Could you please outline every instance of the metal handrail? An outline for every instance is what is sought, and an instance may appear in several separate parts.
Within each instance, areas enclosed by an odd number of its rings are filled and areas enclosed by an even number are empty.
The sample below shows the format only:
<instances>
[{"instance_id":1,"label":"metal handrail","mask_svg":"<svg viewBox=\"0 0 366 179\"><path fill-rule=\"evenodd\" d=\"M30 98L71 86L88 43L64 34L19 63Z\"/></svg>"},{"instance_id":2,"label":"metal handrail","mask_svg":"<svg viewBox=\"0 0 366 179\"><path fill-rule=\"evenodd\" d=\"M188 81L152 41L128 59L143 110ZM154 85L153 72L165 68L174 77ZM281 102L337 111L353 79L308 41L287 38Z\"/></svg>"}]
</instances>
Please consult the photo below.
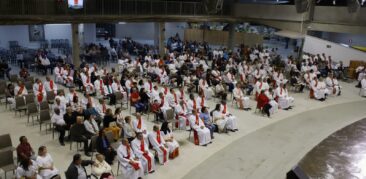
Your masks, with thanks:
<instances>
[{"instance_id":1,"label":"metal handrail","mask_svg":"<svg viewBox=\"0 0 366 179\"><path fill-rule=\"evenodd\" d=\"M41 16L58 15L75 15L79 16L94 15L138 15L189 15L193 16L200 15L207 15L206 11L205 11L203 2L172 1L154 0L84 0L84 8L76 10L68 8L67 1L63 0L0 0L0 15L37 15ZM222 12L216 15L226 15Z\"/></svg>"}]
</instances>

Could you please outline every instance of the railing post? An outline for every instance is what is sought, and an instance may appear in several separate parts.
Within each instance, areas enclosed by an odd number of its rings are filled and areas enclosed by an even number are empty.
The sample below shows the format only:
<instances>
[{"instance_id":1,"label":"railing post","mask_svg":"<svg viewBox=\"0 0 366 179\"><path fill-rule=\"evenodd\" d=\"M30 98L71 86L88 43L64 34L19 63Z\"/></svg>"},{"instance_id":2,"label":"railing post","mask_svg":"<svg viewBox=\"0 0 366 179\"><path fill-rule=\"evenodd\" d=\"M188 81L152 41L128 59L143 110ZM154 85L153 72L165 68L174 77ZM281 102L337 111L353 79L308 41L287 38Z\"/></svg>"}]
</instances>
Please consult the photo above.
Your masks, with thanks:
<instances>
[{"instance_id":1,"label":"railing post","mask_svg":"<svg viewBox=\"0 0 366 179\"><path fill-rule=\"evenodd\" d=\"M43 1L44 15L47 15L47 2L48 1L44 0Z\"/></svg>"},{"instance_id":2,"label":"railing post","mask_svg":"<svg viewBox=\"0 0 366 179\"><path fill-rule=\"evenodd\" d=\"M165 15L167 15L167 1L165 1Z\"/></svg>"},{"instance_id":3,"label":"railing post","mask_svg":"<svg viewBox=\"0 0 366 179\"><path fill-rule=\"evenodd\" d=\"M22 0L21 8L22 12L22 15L25 15L25 7L24 0Z\"/></svg>"},{"instance_id":4,"label":"railing post","mask_svg":"<svg viewBox=\"0 0 366 179\"><path fill-rule=\"evenodd\" d=\"M119 15L121 15L121 3L122 5L121 0L119 0L119 7L118 5L119 9Z\"/></svg>"},{"instance_id":5,"label":"railing post","mask_svg":"<svg viewBox=\"0 0 366 179\"><path fill-rule=\"evenodd\" d=\"M104 0L102 0L102 15L104 15Z\"/></svg>"},{"instance_id":6,"label":"railing post","mask_svg":"<svg viewBox=\"0 0 366 179\"><path fill-rule=\"evenodd\" d=\"M196 2L194 2L194 17L196 14Z\"/></svg>"},{"instance_id":7,"label":"railing post","mask_svg":"<svg viewBox=\"0 0 366 179\"><path fill-rule=\"evenodd\" d=\"M154 14L153 13L153 5L151 4L153 4L152 0L150 0L150 15Z\"/></svg>"},{"instance_id":8,"label":"railing post","mask_svg":"<svg viewBox=\"0 0 366 179\"><path fill-rule=\"evenodd\" d=\"M181 0L180 5L180 10L179 13L180 11L179 15L182 15L182 4L183 2Z\"/></svg>"}]
</instances>

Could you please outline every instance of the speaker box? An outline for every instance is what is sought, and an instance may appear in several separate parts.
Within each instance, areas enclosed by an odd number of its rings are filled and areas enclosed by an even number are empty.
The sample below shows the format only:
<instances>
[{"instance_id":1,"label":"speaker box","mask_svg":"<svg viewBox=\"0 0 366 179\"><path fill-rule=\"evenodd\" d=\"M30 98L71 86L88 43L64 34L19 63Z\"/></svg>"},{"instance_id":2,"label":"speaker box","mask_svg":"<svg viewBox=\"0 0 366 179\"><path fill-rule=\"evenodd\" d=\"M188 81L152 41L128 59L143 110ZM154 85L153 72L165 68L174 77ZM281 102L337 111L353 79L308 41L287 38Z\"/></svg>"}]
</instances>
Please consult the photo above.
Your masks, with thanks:
<instances>
[{"instance_id":1,"label":"speaker box","mask_svg":"<svg viewBox=\"0 0 366 179\"><path fill-rule=\"evenodd\" d=\"M347 0L348 11L349 13L353 13L357 12L360 8L361 7L359 1L357 0Z\"/></svg>"},{"instance_id":2,"label":"speaker box","mask_svg":"<svg viewBox=\"0 0 366 179\"><path fill-rule=\"evenodd\" d=\"M297 13L303 13L308 11L310 3L309 4L309 0L295 0L295 4Z\"/></svg>"}]
</instances>

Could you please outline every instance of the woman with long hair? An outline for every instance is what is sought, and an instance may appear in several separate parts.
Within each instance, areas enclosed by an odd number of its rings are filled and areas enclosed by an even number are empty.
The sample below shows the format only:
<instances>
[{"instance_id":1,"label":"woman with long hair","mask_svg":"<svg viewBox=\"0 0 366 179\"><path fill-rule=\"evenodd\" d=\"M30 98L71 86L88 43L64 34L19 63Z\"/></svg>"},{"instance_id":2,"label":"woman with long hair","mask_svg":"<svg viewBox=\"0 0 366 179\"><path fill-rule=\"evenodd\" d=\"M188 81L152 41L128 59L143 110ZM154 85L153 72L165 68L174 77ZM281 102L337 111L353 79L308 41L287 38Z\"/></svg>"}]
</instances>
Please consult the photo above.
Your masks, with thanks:
<instances>
[{"instance_id":1,"label":"woman with long hair","mask_svg":"<svg viewBox=\"0 0 366 179\"><path fill-rule=\"evenodd\" d=\"M162 136L164 139L168 147L169 153L169 158L173 159L178 156L179 156L179 144L175 139L173 135L173 131L169 128L168 124L170 123L166 122L163 122L160 129Z\"/></svg>"},{"instance_id":2,"label":"woman with long hair","mask_svg":"<svg viewBox=\"0 0 366 179\"><path fill-rule=\"evenodd\" d=\"M20 178L31 179L41 179L43 178L39 175L38 174L38 168L35 162L30 159L25 159L21 160L19 165L17 169L16 170L16 179L22 179Z\"/></svg>"}]
</instances>

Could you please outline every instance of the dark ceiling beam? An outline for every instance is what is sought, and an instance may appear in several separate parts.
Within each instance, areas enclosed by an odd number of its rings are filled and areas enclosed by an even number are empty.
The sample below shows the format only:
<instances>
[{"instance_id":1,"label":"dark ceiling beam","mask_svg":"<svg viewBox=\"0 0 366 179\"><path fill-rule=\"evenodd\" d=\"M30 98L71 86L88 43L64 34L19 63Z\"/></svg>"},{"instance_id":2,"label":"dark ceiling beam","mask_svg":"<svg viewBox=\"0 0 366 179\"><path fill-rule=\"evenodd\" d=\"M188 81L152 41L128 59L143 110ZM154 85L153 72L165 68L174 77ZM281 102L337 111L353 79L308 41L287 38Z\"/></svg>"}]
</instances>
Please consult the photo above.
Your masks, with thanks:
<instances>
[{"instance_id":1,"label":"dark ceiling beam","mask_svg":"<svg viewBox=\"0 0 366 179\"><path fill-rule=\"evenodd\" d=\"M79 16L70 16L72 15L64 16L59 15L55 16L20 16L10 15L8 16L0 16L0 24L5 25L30 24L45 24L68 23L106 23L129 22L238 22L239 19L233 17L225 16L190 16L168 15L146 15L116 16L112 15L108 16L108 15L101 16L97 15Z\"/></svg>"}]
</instances>

